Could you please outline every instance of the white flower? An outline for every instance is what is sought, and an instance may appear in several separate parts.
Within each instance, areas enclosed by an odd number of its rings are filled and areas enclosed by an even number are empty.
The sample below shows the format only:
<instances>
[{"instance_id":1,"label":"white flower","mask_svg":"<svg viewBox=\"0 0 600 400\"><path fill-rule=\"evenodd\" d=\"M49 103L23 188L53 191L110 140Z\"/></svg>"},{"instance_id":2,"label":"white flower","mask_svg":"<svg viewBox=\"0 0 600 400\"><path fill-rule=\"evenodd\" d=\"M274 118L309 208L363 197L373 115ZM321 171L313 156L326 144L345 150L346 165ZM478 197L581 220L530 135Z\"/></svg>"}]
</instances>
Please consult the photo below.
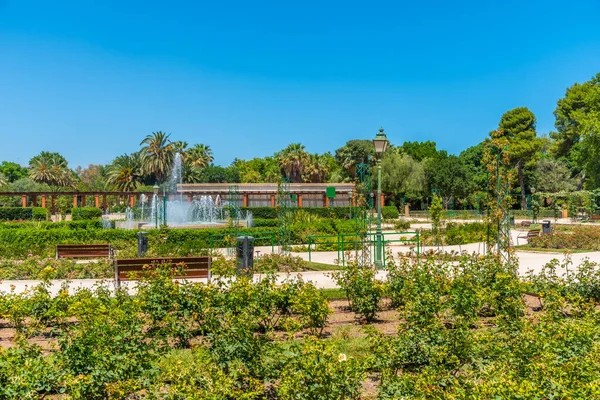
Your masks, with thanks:
<instances>
[{"instance_id":1,"label":"white flower","mask_svg":"<svg viewBox=\"0 0 600 400\"><path fill-rule=\"evenodd\" d=\"M347 359L346 355L342 353L340 353L338 357L338 361L341 362L345 362Z\"/></svg>"}]
</instances>

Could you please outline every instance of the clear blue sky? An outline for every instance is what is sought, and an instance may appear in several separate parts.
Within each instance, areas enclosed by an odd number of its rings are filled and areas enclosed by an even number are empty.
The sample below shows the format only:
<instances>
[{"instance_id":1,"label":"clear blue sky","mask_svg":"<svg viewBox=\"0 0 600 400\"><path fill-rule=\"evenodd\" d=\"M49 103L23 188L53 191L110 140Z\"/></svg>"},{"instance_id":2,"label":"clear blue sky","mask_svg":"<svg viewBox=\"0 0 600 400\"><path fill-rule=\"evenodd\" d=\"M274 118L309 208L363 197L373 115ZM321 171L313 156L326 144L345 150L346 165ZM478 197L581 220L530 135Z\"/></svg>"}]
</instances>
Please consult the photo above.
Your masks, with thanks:
<instances>
[{"instance_id":1,"label":"clear blue sky","mask_svg":"<svg viewBox=\"0 0 600 400\"><path fill-rule=\"evenodd\" d=\"M572 83L588 80L600 70L600 4L599 0L411 1L218 1L64 0L60 1L0 0L0 159L25 163L41 150L60 151L73 166L110 162L115 156L137 150L144 135L157 130L169 131L174 139L211 145L217 164L227 164L234 159L269 155L292 142L302 142L310 152L333 151L351 138L371 139L382 125L393 143L400 144L406 140L432 140L453 154L482 140L497 124L502 113L517 106L528 106L537 116L539 134L553 129L555 103Z\"/></svg>"}]
</instances>

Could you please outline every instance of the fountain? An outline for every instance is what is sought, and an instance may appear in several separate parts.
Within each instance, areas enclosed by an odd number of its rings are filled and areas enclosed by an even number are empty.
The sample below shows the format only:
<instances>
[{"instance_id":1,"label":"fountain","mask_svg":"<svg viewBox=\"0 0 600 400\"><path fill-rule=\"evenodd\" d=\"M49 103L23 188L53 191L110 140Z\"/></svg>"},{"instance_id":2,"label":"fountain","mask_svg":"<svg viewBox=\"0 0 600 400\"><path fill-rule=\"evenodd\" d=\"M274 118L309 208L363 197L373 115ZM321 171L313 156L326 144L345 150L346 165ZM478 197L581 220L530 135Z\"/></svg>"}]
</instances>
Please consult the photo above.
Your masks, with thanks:
<instances>
[{"instance_id":1,"label":"fountain","mask_svg":"<svg viewBox=\"0 0 600 400\"><path fill-rule=\"evenodd\" d=\"M174 159L173 165L168 182L165 183L162 196L154 194L149 203L149 216L146 205L148 201L145 195L141 195L137 211L127 209L125 223L120 223L119 227L127 229L141 228L145 229L158 227L164 224L173 228L191 228L222 227L227 225L230 209L229 204L221 200L220 196L203 195L184 200L183 193L178 191L178 185L182 183L183 167L181 155L177 153ZM245 225L253 217L248 212L245 216L237 215L235 219L240 220Z\"/></svg>"}]
</instances>

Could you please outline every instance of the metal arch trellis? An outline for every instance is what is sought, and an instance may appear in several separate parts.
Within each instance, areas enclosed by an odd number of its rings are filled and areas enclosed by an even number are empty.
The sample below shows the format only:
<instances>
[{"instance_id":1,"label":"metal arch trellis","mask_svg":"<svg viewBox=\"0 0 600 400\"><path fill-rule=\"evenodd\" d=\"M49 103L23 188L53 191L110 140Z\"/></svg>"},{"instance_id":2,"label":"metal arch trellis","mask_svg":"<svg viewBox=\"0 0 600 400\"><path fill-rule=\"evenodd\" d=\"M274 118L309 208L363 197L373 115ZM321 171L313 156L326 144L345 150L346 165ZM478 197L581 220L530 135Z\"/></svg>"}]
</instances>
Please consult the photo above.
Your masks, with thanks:
<instances>
[{"instance_id":1,"label":"metal arch trellis","mask_svg":"<svg viewBox=\"0 0 600 400\"><path fill-rule=\"evenodd\" d=\"M230 185L228 192L228 208L230 228L230 242L228 248L228 255L233 255L235 248L235 244L236 238L239 233L239 229L241 214L239 189L238 185Z\"/></svg>"},{"instance_id":2,"label":"metal arch trellis","mask_svg":"<svg viewBox=\"0 0 600 400\"><path fill-rule=\"evenodd\" d=\"M505 261L509 260L511 252L510 216L509 211L512 199L510 192L510 173L507 166L508 160L507 146L500 143L496 143L492 142L488 147L489 154L488 161L488 189L490 198L488 214L489 223L496 226L497 231L495 243L488 239L488 254L495 250Z\"/></svg>"},{"instance_id":3,"label":"metal arch trellis","mask_svg":"<svg viewBox=\"0 0 600 400\"><path fill-rule=\"evenodd\" d=\"M357 250L356 259L358 266L367 267L371 265L371 238L370 231L372 212L374 204L374 200L372 196L372 188L371 169L369 164L364 163L356 164L356 177L353 204L354 202L354 209L353 216L356 222L358 232L360 235L360 248Z\"/></svg>"},{"instance_id":4,"label":"metal arch trellis","mask_svg":"<svg viewBox=\"0 0 600 400\"><path fill-rule=\"evenodd\" d=\"M291 223L292 201L290 190L290 185L289 180L284 179L278 183L277 196L278 235L280 249L280 253L285 254L289 254L291 250L291 240L290 227Z\"/></svg>"}]
</instances>

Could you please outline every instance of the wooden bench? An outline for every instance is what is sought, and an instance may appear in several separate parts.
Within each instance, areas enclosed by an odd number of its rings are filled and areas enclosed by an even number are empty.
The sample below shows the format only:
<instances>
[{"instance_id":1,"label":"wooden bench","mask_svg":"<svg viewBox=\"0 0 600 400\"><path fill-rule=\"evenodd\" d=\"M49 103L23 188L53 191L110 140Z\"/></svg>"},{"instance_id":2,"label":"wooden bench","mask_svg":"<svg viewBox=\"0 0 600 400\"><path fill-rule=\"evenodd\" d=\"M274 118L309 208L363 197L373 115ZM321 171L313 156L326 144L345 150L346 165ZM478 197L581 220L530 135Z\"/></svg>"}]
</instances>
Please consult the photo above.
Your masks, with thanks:
<instances>
[{"instance_id":1,"label":"wooden bench","mask_svg":"<svg viewBox=\"0 0 600 400\"><path fill-rule=\"evenodd\" d=\"M527 221L521 221L520 225L522 230L523 230L530 227L532 223L533 222Z\"/></svg>"},{"instance_id":2,"label":"wooden bench","mask_svg":"<svg viewBox=\"0 0 600 400\"><path fill-rule=\"evenodd\" d=\"M145 274L150 270L160 265L164 265L173 268L179 268L181 275L178 274L172 277L176 279L197 278L207 278L210 282L211 276L211 268L212 258L208 256L202 256L198 257L149 258L114 259L114 272L116 286L119 287L121 281L132 280L137 279Z\"/></svg>"},{"instance_id":3,"label":"wooden bench","mask_svg":"<svg viewBox=\"0 0 600 400\"><path fill-rule=\"evenodd\" d=\"M79 258L83 259L106 258L112 258L113 252L111 245L107 244L60 244L56 246L56 258Z\"/></svg>"},{"instance_id":4,"label":"wooden bench","mask_svg":"<svg viewBox=\"0 0 600 400\"><path fill-rule=\"evenodd\" d=\"M600 220L600 215L593 215L589 218L592 220Z\"/></svg>"},{"instance_id":5,"label":"wooden bench","mask_svg":"<svg viewBox=\"0 0 600 400\"><path fill-rule=\"evenodd\" d=\"M523 239L527 239L529 241L530 238L536 237L540 236L540 230L538 229L533 229L535 230L530 230L521 234L517 236L517 246L519 243L519 238Z\"/></svg>"}]
</instances>

